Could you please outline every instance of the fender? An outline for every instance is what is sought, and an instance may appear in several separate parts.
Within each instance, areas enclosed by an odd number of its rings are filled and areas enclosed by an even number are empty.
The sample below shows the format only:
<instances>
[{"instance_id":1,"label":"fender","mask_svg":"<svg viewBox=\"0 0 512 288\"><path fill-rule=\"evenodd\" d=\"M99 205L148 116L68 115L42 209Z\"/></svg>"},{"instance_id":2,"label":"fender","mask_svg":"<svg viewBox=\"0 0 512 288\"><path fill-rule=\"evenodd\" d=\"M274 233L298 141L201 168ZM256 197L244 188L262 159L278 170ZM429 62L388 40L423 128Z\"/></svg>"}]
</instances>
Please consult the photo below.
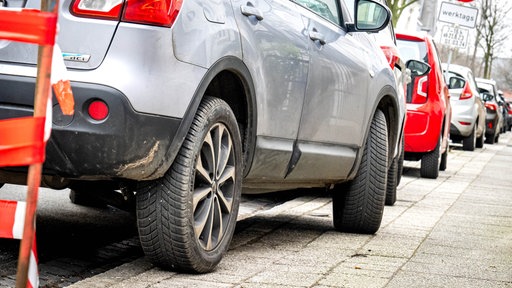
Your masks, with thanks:
<instances>
[{"instance_id":1,"label":"fender","mask_svg":"<svg viewBox=\"0 0 512 288\"><path fill-rule=\"evenodd\" d=\"M245 133L242 137L244 156L244 176L247 174L251 165L253 156L256 136L256 131L255 126L257 122L256 103L255 90L250 72L242 60L233 56L226 56L216 61L207 71L196 90L183 118L175 136L167 151L166 155L157 169L148 179L153 179L161 177L165 174L172 164L176 157L191 126L199 106L205 94L208 87L216 76L223 71L229 71L237 75L243 86L245 98L244 101L248 106L241 109L247 109L247 115Z\"/></svg>"},{"instance_id":2,"label":"fender","mask_svg":"<svg viewBox=\"0 0 512 288\"><path fill-rule=\"evenodd\" d=\"M392 159L394 154L394 150L397 144L399 131L398 131L398 119L399 117L398 112L399 110L397 100L397 94L395 88L389 85L385 85L378 93L376 99L379 101L375 101L367 120L368 126L364 129L366 129L363 144L358 151L357 154L355 163L351 171L348 176L348 179L352 179L356 176L362 157L362 152L370 131L371 119L377 109L382 109L386 117L387 121L397 127L392 127L388 126L388 133L391 137L387 138L394 142L388 144L388 147L392 147L392 153L389 153L388 158ZM389 129L393 129L390 133Z\"/></svg>"}]
</instances>

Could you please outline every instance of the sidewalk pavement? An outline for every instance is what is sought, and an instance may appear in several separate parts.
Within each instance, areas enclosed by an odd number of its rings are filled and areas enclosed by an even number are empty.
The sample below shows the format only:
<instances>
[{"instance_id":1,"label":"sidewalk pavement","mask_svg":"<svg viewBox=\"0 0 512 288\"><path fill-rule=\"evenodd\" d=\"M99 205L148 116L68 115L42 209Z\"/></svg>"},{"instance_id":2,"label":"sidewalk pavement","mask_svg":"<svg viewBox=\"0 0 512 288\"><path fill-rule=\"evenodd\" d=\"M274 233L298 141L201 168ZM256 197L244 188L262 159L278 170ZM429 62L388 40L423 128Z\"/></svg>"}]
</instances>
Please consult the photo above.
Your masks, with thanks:
<instances>
[{"instance_id":1,"label":"sidewalk pavement","mask_svg":"<svg viewBox=\"0 0 512 288\"><path fill-rule=\"evenodd\" d=\"M469 152L455 146L449 154L448 167L436 180L419 178L419 162L406 162L404 176L398 188L398 201L393 207L386 206L381 229L374 235L359 235L335 232L332 227L331 199L322 195L306 195L263 212L243 210L246 216L238 222L231 248L214 273L199 275L182 274L160 270L142 258L68 286L74 288L89 287L153 287L242 287L246 288L285 287L506 287L512 287L512 132L501 136L499 143Z\"/></svg>"}]
</instances>

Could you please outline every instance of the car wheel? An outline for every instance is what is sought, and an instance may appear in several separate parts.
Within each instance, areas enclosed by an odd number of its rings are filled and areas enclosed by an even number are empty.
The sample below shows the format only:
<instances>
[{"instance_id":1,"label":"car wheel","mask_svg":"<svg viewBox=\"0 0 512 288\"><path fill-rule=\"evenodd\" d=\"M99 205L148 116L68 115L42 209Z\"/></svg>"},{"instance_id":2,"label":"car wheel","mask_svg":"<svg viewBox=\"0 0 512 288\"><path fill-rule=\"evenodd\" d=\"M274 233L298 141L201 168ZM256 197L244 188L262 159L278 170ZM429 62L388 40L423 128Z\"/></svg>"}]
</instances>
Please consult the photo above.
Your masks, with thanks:
<instances>
[{"instance_id":1,"label":"car wheel","mask_svg":"<svg viewBox=\"0 0 512 288\"><path fill-rule=\"evenodd\" d=\"M476 148L483 148L484 144L484 134L482 131L482 135L481 133L480 137L477 137L476 142Z\"/></svg>"},{"instance_id":2,"label":"car wheel","mask_svg":"<svg viewBox=\"0 0 512 288\"><path fill-rule=\"evenodd\" d=\"M495 136L494 134L492 135L486 135L485 139L485 143L490 144L494 144L495 142Z\"/></svg>"},{"instance_id":3,"label":"car wheel","mask_svg":"<svg viewBox=\"0 0 512 288\"><path fill-rule=\"evenodd\" d=\"M398 161L398 165L397 182L397 186L400 184L402 175L403 173L403 166L405 158L405 146L403 138L402 137L401 151L400 156Z\"/></svg>"},{"instance_id":4,"label":"car wheel","mask_svg":"<svg viewBox=\"0 0 512 288\"><path fill-rule=\"evenodd\" d=\"M474 150L476 146L476 133L477 125L476 122L471 133L468 137L464 138L463 141L462 145L463 150L468 151L474 151Z\"/></svg>"},{"instance_id":5,"label":"car wheel","mask_svg":"<svg viewBox=\"0 0 512 288\"><path fill-rule=\"evenodd\" d=\"M386 188L385 205L393 206L396 201L397 193L397 183L398 169L398 165L399 157L395 157L397 158L394 158L390 167L388 171Z\"/></svg>"},{"instance_id":6,"label":"car wheel","mask_svg":"<svg viewBox=\"0 0 512 288\"><path fill-rule=\"evenodd\" d=\"M146 255L154 264L163 268L186 272L205 273L213 270L227 251L234 232L240 201L242 174L242 156L240 135L235 117L229 106L222 99L206 97L201 104L180 150L170 168L162 178L144 183L136 190L136 204L137 220L141 245Z\"/></svg>"},{"instance_id":7,"label":"car wheel","mask_svg":"<svg viewBox=\"0 0 512 288\"><path fill-rule=\"evenodd\" d=\"M441 171L445 171L447 167L448 153L448 146L446 150L443 154L442 152L440 162L439 169Z\"/></svg>"},{"instance_id":8,"label":"car wheel","mask_svg":"<svg viewBox=\"0 0 512 288\"><path fill-rule=\"evenodd\" d=\"M384 114L379 110L377 110L372 120L369 133L363 151L361 162L355 177L353 180L336 186L333 192L333 222L335 229L341 231L372 234L379 229L385 204L388 150L387 125Z\"/></svg>"},{"instance_id":9,"label":"car wheel","mask_svg":"<svg viewBox=\"0 0 512 288\"><path fill-rule=\"evenodd\" d=\"M420 172L420 177L425 178L435 179L439 176L440 161L441 137L434 150L425 154L421 159Z\"/></svg>"}]
</instances>

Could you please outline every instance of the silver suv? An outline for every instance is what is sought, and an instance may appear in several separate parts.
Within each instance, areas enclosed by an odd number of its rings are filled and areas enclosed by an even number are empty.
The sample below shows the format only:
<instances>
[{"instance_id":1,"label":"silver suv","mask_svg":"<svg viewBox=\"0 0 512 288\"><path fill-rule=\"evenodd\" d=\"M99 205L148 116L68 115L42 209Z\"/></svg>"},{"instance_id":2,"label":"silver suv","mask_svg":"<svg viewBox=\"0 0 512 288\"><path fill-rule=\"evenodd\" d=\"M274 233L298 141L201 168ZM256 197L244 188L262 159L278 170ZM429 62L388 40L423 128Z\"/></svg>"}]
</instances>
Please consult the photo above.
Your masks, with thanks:
<instances>
[{"instance_id":1,"label":"silver suv","mask_svg":"<svg viewBox=\"0 0 512 288\"><path fill-rule=\"evenodd\" d=\"M241 193L259 193L305 187L327 187L333 194L333 223L337 230L373 234L380 226L385 201L387 177L400 133L399 101L394 76L381 50L366 32L377 32L389 24L390 12L384 6L369 0L356 0L355 21L351 19L344 2L337 0L233 0L229 1L171 0L65 0L60 2L60 33L58 39L68 69L76 104L74 117L64 116L57 105L53 109L53 134L47 145L47 159L44 165L43 185L56 189L71 188L74 203L84 203L87 198L111 196L134 203L142 248L150 260L160 267L182 271L205 272L213 270L228 248L235 228ZM0 119L31 114L37 47L3 41L0 46ZM26 170L3 168L0 172L0 183L24 183ZM27 0L25 8L37 8L36 0ZM25 2L12 0L6 3L17 6Z\"/></svg>"}]
</instances>

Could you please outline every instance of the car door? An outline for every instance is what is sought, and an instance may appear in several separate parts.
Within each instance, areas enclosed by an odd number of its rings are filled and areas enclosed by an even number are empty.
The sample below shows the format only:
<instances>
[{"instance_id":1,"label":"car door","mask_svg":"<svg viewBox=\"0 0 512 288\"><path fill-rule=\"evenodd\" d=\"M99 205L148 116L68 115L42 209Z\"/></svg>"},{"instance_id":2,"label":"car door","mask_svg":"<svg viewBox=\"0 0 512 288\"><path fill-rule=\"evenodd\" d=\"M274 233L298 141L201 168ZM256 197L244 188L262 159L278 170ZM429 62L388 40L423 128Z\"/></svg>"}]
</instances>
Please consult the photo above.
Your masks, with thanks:
<instances>
[{"instance_id":1,"label":"car door","mask_svg":"<svg viewBox=\"0 0 512 288\"><path fill-rule=\"evenodd\" d=\"M367 126L364 122L367 118L367 99L368 89L372 74L370 57L376 57L371 55L358 38L360 33L349 34L345 30L341 3L337 0L293 0L303 7L302 13L309 41L310 62L304 107L301 116L296 153L301 155L293 170L286 179L322 178L327 179L338 179L343 178L349 173Z\"/></svg>"},{"instance_id":2,"label":"car door","mask_svg":"<svg viewBox=\"0 0 512 288\"><path fill-rule=\"evenodd\" d=\"M288 0L232 0L236 20L239 27L242 41L243 60L251 73L255 89L257 105L257 137L255 151L250 173L247 178L283 179L293 150L293 145L297 137L301 112L305 93L309 61L308 48L308 39L304 33L304 25L296 4Z\"/></svg>"}]
</instances>

